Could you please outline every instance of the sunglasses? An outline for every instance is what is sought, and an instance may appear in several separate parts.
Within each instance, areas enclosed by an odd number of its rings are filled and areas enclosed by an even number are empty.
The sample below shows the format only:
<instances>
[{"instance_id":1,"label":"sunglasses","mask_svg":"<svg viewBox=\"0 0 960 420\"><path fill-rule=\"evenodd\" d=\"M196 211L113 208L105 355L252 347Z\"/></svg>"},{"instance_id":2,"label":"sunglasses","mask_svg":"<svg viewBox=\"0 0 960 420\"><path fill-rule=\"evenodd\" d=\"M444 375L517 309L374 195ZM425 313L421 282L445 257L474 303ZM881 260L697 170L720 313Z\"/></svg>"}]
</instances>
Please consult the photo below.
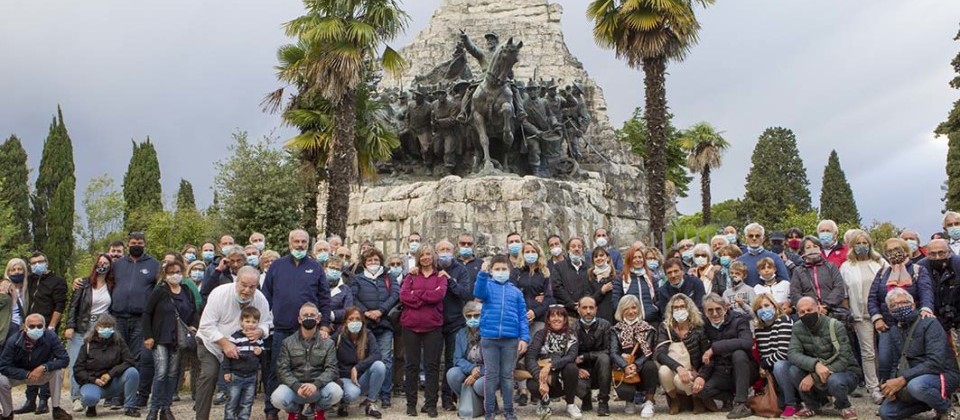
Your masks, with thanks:
<instances>
[{"instance_id":1,"label":"sunglasses","mask_svg":"<svg viewBox=\"0 0 960 420\"><path fill-rule=\"evenodd\" d=\"M749 234L745 236L748 238L755 239L761 238L763 236L759 234Z\"/></svg>"},{"instance_id":2,"label":"sunglasses","mask_svg":"<svg viewBox=\"0 0 960 420\"><path fill-rule=\"evenodd\" d=\"M472 246L475 244L472 242L459 242L459 245L462 246Z\"/></svg>"},{"instance_id":3,"label":"sunglasses","mask_svg":"<svg viewBox=\"0 0 960 420\"><path fill-rule=\"evenodd\" d=\"M468 315L467 314L466 319L479 319L480 317L480 315Z\"/></svg>"}]
</instances>

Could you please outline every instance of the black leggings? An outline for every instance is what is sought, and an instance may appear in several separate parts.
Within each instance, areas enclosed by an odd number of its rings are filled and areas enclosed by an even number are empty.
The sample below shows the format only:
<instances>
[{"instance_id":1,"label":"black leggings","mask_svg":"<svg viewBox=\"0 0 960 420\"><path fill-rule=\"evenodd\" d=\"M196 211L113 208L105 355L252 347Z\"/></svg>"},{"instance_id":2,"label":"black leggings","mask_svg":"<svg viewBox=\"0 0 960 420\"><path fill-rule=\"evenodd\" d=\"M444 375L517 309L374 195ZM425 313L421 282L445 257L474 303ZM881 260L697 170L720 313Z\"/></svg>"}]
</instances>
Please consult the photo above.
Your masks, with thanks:
<instances>
[{"instance_id":1,"label":"black leggings","mask_svg":"<svg viewBox=\"0 0 960 420\"><path fill-rule=\"evenodd\" d=\"M443 337L439 328L429 332L417 333L405 328L401 331L405 356L404 361L405 378L404 383L407 402L408 406L417 407L417 395L419 387L419 375L421 355L424 362L425 376L425 407L436 408L439 394L439 367Z\"/></svg>"},{"instance_id":2,"label":"black leggings","mask_svg":"<svg viewBox=\"0 0 960 420\"><path fill-rule=\"evenodd\" d=\"M635 402L636 395L638 391L642 391L645 395L655 393L659 385L659 381L658 368L653 360L648 359L641 366L638 372L642 382L635 384L621 384L616 389L617 394L621 400L628 402Z\"/></svg>"},{"instance_id":3,"label":"black leggings","mask_svg":"<svg viewBox=\"0 0 960 420\"><path fill-rule=\"evenodd\" d=\"M567 404L574 404L579 381L579 369L575 363L569 363L558 372L554 372L550 374L549 390L549 396L552 398L563 396ZM536 376L532 379L527 381L528 388L534 401L540 401L541 397L538 378Z\"/></svg>"}]
</instances>

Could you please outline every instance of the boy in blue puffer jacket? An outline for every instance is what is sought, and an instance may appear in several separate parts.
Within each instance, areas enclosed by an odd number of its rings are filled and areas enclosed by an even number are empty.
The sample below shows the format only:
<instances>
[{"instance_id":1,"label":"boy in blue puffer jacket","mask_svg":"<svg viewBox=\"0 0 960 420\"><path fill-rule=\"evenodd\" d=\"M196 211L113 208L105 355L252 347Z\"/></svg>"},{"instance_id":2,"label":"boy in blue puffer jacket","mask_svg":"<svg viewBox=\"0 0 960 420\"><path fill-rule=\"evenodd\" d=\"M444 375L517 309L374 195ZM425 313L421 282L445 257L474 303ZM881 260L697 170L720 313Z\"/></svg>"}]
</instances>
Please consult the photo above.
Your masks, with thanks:
<instances>
[{"instance_id":1,"label":"boy in blue puffer jacket","mask_svg":"<svg viewBox=\"0 0 960 420\"><path fill-rule=\"evenodd\" d=\"M484 404L485 418L493 419L495 415L496 392L498 385L502 395L504 414L507 420L516 420L513 404L513 372L516 365L518 356L524 354L530 340L525 301L522 293L515 285L509 282L511 266L510 260L505 255L495 255L489 263L485 263L477 277L474 287L474 296L483 302L480 321L481 352L485 369L484 380Z\"/></svg>"}]
</instances>

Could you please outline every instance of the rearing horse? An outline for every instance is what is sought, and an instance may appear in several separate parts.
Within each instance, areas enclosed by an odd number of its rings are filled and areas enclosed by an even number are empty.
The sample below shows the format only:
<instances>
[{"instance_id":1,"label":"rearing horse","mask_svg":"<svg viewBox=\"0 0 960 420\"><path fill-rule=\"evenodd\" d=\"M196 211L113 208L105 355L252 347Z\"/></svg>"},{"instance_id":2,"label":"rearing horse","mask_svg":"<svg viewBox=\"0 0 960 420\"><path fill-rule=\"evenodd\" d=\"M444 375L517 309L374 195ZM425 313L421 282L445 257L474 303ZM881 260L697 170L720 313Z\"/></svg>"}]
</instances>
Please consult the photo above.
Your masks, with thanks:
<instances>
[{"instance_id":1,"label":"rearing horse","mask_svg":"<svg viewBox=\"0 0 960 420\"><path fill-rule=\"evenodd\" d=\"M471 104L474 127L479 137L480 144L483 150L484 164L482 172L488 172L494 169L490 156L490 138L488 130L495 134L497 129L502 130L499 137L507 147L512 146L514 139L514 132L516 125L516 111L513 104L514 95L509 85L509 81L512 77L512 68L518 61L519 52L523 45L522 41L515 45L511 37L506 43L501 45L493 54L490 64L484 76L483 82L473 91Z\"/></svg>"}]
</instances>

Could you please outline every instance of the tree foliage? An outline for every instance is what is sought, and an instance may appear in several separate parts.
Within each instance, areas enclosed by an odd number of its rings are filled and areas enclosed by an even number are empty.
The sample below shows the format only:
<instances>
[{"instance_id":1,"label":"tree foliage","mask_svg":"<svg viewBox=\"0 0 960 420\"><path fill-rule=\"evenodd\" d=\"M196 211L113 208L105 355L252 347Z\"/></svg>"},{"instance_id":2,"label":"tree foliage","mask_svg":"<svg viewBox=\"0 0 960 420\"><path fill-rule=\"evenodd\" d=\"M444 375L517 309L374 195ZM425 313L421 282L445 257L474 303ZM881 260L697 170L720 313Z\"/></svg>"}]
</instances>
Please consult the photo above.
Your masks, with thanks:
<instances>
[{"instance_id":1,"label":"tree foliage","mask_svg":"<svg viewBox=\"0 0 960 420\"><path fill-rule=\"evenodd\" d=\"M840 165L839 158L835 150L832 150L824 170L820 199L820 218L829 219L839 223L860 225L860 217L851 187Z\"/></svg>"},{"instance_id":2,"label":"tree foliage","mask_svg":"<svg viewBox=\"0 0 960 420\"><path fill-rule=\"evenodd\" d=\"M888 221L882 221L874 220L865 229L870 236L875 248L879 250L883 250L883 243L888 239L898 237L905 230Z\"/></svg>"},{"instance_id":3,"label":"tree foliage","mask_svg":"<svg viewBox=\"0 0 960 420\"><path fill-rule=\"evenodd\" d=\"M150 214L149 218L145 220L145 229L147 250L151 255L158 256L169 251L179 252L185 244L193 244L198 247L202 242L213 240L221 233L216 225L210 222L210 218L198 212L183 211L173 212L161 210Z\"/></svg>"},{"instance_id":4,"label":"tree foliage","mask_svg":"<svg viewBox=\"0 0 960 420\"><path fill-rule=\"evenodd\" d=\"M127 230L132 231L144 229L152 213L163 210L162 194L160 180L160 169L156 151L149 137L145 141L139 144L132 140L133 150L123 182L123 197L126 205L124 213L124 224Z\"/></svg>"},{"instance_id":5,"label":"tree foliage","mask_svg":"<svg viewBox=\"0 0 960 420\"><path fill-rule=\"evenodd\" d=\"M57 114L53 119L44 145L33 197L33 226L34 248L47 253L50 270L61 274L71 265L74 243L73 229L74 223L74 210L75 170L72 143L64 123L62 111L58 106Z\"/></svg>"},{"instance_id":6,"label":"tree foliage","mask_svg":"<svg viewBox=\"0 0 960 420\"><path fill-rule=\"evenodd\" d=\"M295 157L281 149L275 148L274 139L265 138L256 143L249 142L246 131L233 134L234 144L230 145L231 156L216 164L218 174L215 183L222 212L224 227L227 231L242 236L254 231L262 232L270 244L286 244L289 231L300 227L301 215L300 205L306 192L302 184L297 182L298 163Z\"/></svg>"},{"instance_id":7,"label":"tree foliage","mask_svg":"<svg viewBox=\"0 0 960 420\"><path fill-rule=\"evenodd\" d=\"M176 197L176 212L187 211L197 211L192 184L188 181L181 179L180 182Z\"/></svg>"},{"instance_id":8,"label":"tree foliage","mask_svg":"<svg viewBox=\"0 0 960 420\"><path fill-rule=\"evenodd\" d=\"M949 210L955 210L960 209L960 100L956 100L945 121L941 122L934 132L938 135L946 136L948 140L948 149L946 162L947 186L945 206ZM955 89L960 89L960 53L950 62L957 75L948 84ZM960 31L954 39L960 41Z\"/></svg>"},{"instance_id":9,"label":"tree foliage","mask_svg":"<svg viewBox=\"0 0 960 420\"><path fill-rule=\"evenodd\" d=\"M687 172L686 166L686 155L680 141L680 131L672 125L672 113L668 117L668 123L666 128L667 136L667 160L666 181L673 184L679 197L687 197L689 189L689 184L692 178ZM643 115L643 109L638 107L634 111L631 118L625 122L622 128L615 131L618 140L630 146L632 152L642 158L647 159L646 144L649 133Z\"/></svg>"},{"instance_id":10,"label":"tree foliage","mask_svg":"<svg viewBox=\"0 0 960 420\"><path fill-rule=\"evenodd\" d=\"M701 174L701 202L702 222L705 226L710 223L712 218L711 207L711 171L720 167L723 154L730 145L713 126L706 122L700 122L681 132L680 139L680 144L687 153L687 166L691 172Z\"/></svg>"},{"instance_id":11,"label":"tree foliage","mask_svg":"<svg viewBox=\"0 0 960 420\"><path fill-rule=\"evenodd\" d=\"M811 202L808 177L796 145L796 138L791 130L780 127L773 127L765 130L760 137L751 157L752 165L746 179L746 190L743 205L744 214L748 220L767 226L778 225L784 218L784 210L792 206L796 212L805 213L811 210Z\"/></svg>"},{"instance_id":12,"label":"tree foliage","mask_svg":"<svg viewBox=\"0 0 960 420\"><path fill-rule=\"evenodd\" d=\"M94 253L105 249L108 241L122 236L123 227L123 214L120 210L126 208L122 193L114 188L114 180L107 173L90 180L84 193L81 203L85 216L85 224L78 224L78 234L86 248L88 253Z\"/></svg>"},{"instance_id":13,"label":"tree foliage","mask_svg":"<svg viewBox=\"0 0 960 420\"><path fill-rule=\"evenodd\" d=\"M29 170L27 164L27 154L17 136L11 135L0 147L0 191L4 191L0 199L0 211L7 213L5 223L9 223L9 226L5 226L0 237L0 253L6 255L13 250L20 249L28 249L31 243L30 220L31 216L29 182Z\"/></svg>"}]
</instances>

